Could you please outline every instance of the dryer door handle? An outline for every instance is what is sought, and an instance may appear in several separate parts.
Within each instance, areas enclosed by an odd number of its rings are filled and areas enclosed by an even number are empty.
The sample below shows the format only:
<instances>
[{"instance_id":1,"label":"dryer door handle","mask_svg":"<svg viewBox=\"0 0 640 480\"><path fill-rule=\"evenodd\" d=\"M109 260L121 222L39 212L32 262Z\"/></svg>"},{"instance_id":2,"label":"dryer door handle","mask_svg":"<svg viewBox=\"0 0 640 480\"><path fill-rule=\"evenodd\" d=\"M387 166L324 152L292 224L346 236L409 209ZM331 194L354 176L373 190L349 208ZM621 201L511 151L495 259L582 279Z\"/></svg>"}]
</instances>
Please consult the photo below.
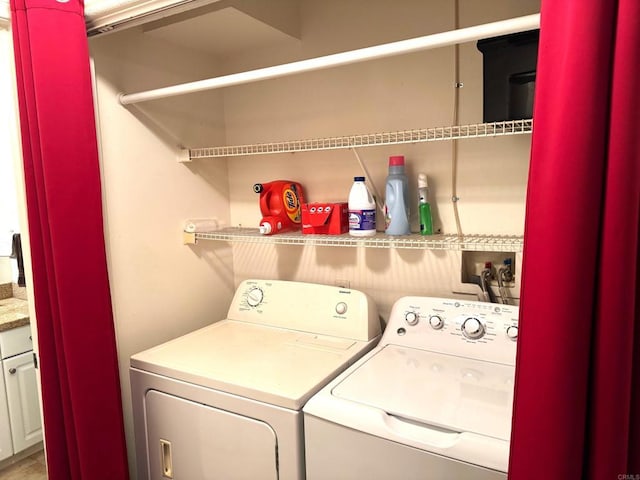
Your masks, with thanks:
<instances>
[{"instance_id":1,"label":"dryer door handle","mask_svg":"<svg viewBox=\"0 0 640 480\"><path fill-rule=\"evenodd\" d=\"M171 446L171 442L166 440L160 439L161 459L162 464L161 466L164 479L165 478L173 479L172 461Z\"/></svg>"}]
</instances>

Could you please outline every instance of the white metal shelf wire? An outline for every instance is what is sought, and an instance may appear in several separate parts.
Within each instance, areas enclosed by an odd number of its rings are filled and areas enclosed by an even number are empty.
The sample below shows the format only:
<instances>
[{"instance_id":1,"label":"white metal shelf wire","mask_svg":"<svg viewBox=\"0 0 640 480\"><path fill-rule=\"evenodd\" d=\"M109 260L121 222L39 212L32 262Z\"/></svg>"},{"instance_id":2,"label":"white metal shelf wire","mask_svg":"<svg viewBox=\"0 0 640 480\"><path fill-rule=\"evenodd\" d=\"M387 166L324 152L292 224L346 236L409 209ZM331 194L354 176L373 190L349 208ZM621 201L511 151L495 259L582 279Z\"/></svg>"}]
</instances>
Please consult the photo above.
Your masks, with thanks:
<instances>
[{"instance_id":1,"label":"white metal shelf wire","mask_svg":"<svg viewBox=\"0 0 640 480\"><path fill-rule=\"evenodd\" d=\"M444 140L513 135L531 133L533 125L532 119L517 120L465 125L438 127L379 133L363 134L345 136L242 145L195 148L188 150L190 160L209 158L296 152L351 148L412 143Z\"/></svg>"},{"instance_id":2,"label":"white metal shelf wire","mask_svg":"<svg viewBox=\"0 0 640 480\"><path fill-rule=\"evenodd\" d=\"M262 236L257 228L230 227L210 232L185 233L185 243L194 243L200 240L212 240L248 243L301 245L345 247L390 248L409 249L485 251L498 251L521 252L523 247L523 236L466 235L460 236L454 235L435 235L425 236L418 234L413 234L405 236L390 236L380 232L371 237L355 237L347 234L339 235L309 235L298 232Z\"/></svg>"}]
</instances>

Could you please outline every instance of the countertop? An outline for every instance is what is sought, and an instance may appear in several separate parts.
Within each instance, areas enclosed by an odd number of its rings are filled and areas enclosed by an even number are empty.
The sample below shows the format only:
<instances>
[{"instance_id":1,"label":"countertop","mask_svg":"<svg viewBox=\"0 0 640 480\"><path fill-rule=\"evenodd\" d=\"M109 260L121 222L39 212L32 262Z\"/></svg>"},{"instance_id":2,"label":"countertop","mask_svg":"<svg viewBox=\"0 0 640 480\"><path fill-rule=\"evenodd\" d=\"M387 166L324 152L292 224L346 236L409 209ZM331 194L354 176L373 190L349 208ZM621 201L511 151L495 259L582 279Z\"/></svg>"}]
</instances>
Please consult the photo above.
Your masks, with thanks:
<instances>
[{"instance_id":1,"label":"countertop","mask_svg":"<svg viewBox=\"0 0 640 480\"><path fill-rule=\"evenodd\" d=\"M1 300L0 301L0 332L3 331L8 330L29 324L29 320L28 301L16 298L6 298Z\"/></svg>"}]
</instances>

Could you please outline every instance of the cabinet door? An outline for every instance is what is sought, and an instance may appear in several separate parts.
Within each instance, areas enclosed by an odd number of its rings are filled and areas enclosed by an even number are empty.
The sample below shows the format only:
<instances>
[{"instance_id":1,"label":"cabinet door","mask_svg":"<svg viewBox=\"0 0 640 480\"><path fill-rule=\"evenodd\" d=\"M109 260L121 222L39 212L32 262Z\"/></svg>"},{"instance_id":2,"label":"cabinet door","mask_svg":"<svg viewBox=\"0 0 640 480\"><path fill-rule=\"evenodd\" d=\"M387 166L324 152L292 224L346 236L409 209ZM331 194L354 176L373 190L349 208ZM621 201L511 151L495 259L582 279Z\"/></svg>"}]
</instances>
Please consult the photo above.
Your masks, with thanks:
<instances>
[{"instance_id":1,"label":"cabinet door","mask_svg":"<svg viewBox=\"0 0 640 480\"><path fill-rule=\"evenodd\" d=\"M13 453L11 435L11 430L9 427L10 423L7 402L5 392L4 372L0 371L0 461L11 456Z\"/></svg>"},{"instance_id":2,"label":"cabinet door","mask_svg":"<svg viewBox=\"0 0 640 480\"><path fill-rule=\"evenodd\" d=\"M14 453L17 453L43 440L43 435L39 399L37 387L37 378L33 361L33 355L31 351L4 360L3 364L11 429L14 449Z\"/></svg>"}]
</instances>

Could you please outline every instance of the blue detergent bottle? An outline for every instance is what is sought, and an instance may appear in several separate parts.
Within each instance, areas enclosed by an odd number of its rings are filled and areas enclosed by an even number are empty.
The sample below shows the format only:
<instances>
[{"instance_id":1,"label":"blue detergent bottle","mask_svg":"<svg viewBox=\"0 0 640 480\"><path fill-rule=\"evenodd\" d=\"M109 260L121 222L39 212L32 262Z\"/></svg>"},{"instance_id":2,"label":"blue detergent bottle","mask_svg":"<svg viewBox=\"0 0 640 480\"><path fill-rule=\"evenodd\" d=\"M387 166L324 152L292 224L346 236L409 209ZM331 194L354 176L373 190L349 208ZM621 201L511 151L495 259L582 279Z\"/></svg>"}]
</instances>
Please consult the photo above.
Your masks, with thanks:
<instances>
[{"instance_id":1,"label":"blue detergent bottle","mask_svg":"<svg viewBox=\"0 0 640 480\"><path fill-rule=\"evenodd\" d=\"M389 235L406 235L410 234L409 214L409 202L408 179L405 173L405 163L404 156L389 156L389 172L386 181L386 189L384 213L385 213L385 233Z\"/></svg>"}]
</instances>

